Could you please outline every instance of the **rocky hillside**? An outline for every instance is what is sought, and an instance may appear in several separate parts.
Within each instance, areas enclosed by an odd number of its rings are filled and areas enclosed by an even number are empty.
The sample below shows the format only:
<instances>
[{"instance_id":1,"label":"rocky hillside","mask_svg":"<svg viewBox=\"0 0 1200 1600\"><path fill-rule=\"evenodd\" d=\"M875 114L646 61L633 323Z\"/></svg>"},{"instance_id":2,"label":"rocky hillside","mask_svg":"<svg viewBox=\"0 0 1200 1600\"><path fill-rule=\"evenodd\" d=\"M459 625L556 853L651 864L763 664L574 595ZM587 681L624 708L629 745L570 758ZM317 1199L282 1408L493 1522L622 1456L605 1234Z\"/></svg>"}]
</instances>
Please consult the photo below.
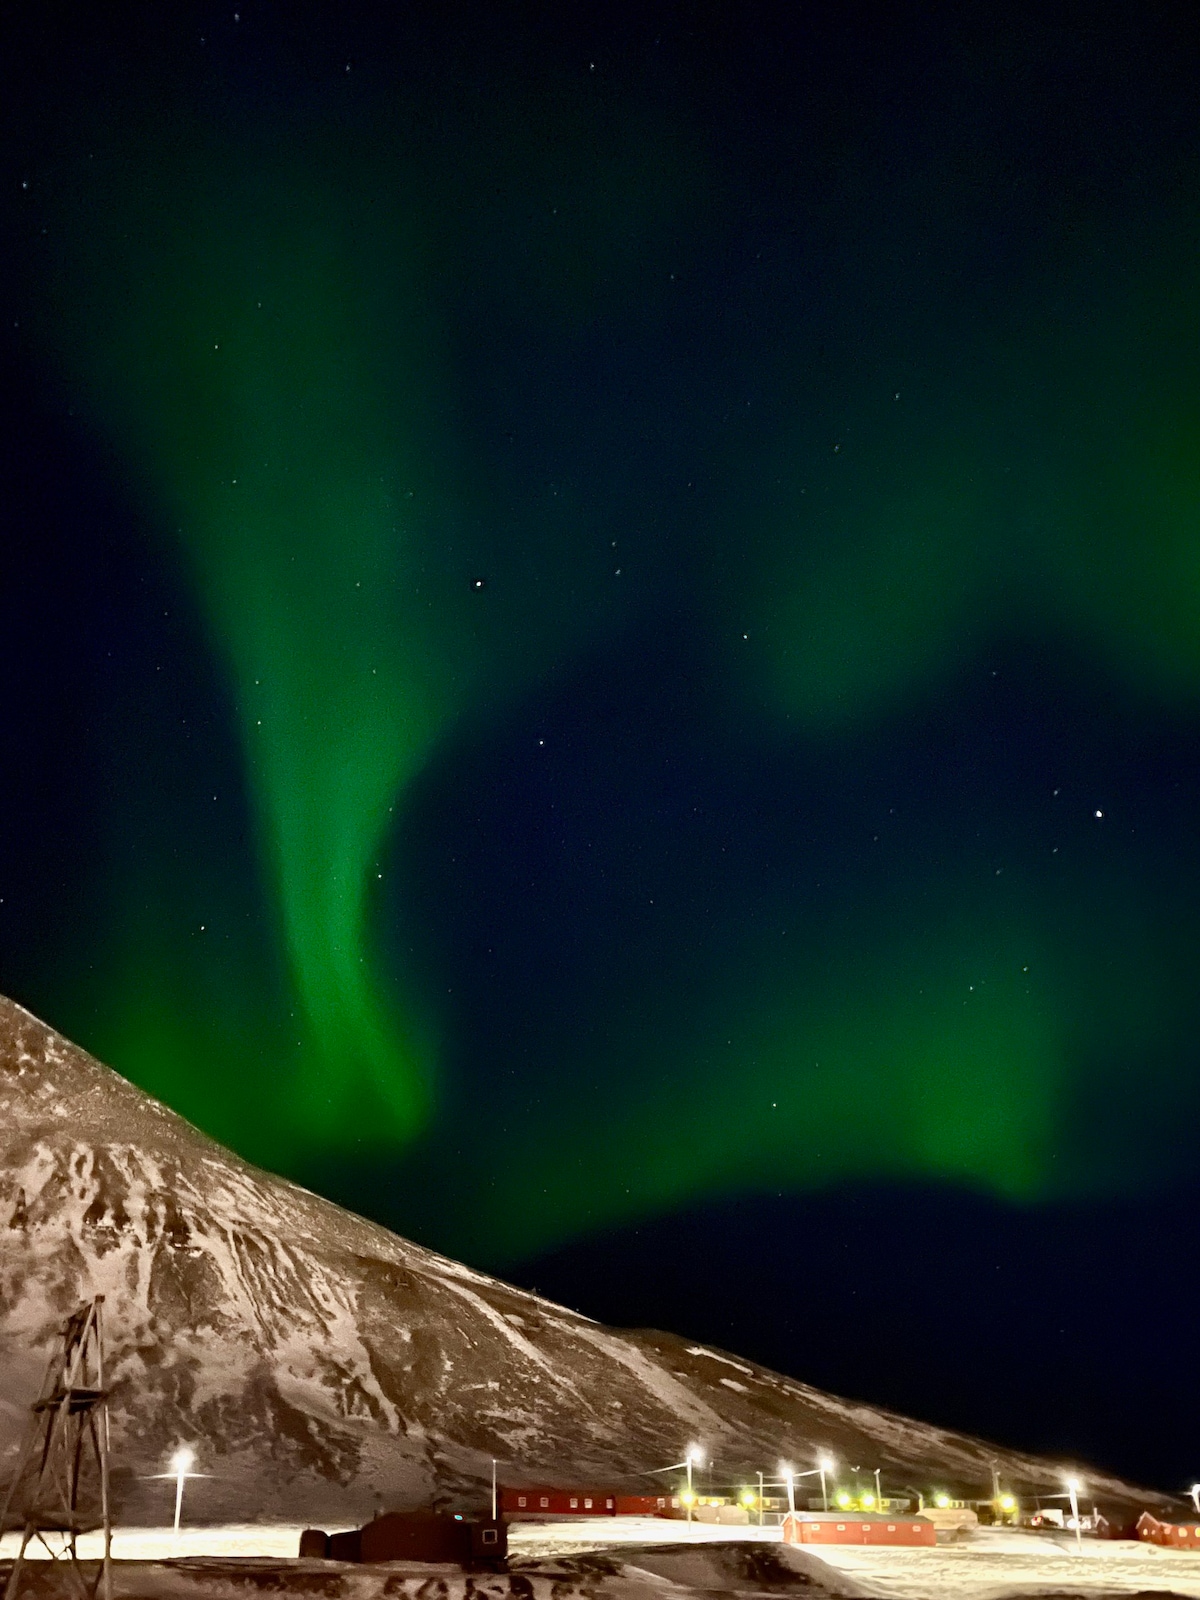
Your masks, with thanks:
<instances>
[{"instance_id":1,"label":"rocky hillside","mask_svg":"<svg viewBox=\"0 0 1200 1600\"><path fill-rule=\"evenodd\" d=\"M827 1448L842 1461L882 1467L885 1483L943 1483L984 1492L993 1459L1014 1488L1058 1487L1062 1468L823 1393L729 1355L660 1333L616 1331L425 1250L237 1158L10 1001L0 999L0 1477L11 1464L53 1337L65 1314L94 1293L104 1293L118 1511L126 1520L168 1520L171 1486L151 1479L179 1443L192 1444L205 1474L187 1489L191 1518L349 1521L376 1506L441 1500L478 1504L494 1455L503 1481L609 1482L679 1459L689 1441L701 1442L724 1479L771 1469L783 1454L803 1463ZM1095 1494L1112 1501L1155 1503L1118 1482L1088 1473Z\"/></svg>"}]
</instances>

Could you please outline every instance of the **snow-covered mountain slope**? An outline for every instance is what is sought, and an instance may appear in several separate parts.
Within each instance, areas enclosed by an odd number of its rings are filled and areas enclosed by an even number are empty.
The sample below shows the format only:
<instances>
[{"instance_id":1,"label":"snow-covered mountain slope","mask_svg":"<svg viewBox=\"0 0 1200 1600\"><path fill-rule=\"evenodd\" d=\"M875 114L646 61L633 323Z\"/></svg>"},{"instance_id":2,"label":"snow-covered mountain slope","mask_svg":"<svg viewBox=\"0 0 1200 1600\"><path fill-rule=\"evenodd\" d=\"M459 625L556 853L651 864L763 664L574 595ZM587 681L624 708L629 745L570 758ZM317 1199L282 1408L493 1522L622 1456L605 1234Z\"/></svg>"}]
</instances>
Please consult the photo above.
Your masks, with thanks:
<instances>
[{"instance_id":1,"label":"snow-covered mountain slope","mask_svg":"<svg viewBox=\"0 0 1200 1600\"><path fill-rule=\"evenodd\" d=\"M771 1470L783 1455L805 1463L820 1449L882 1471L886 1482L958 1485L985 1493L993 1460L1012 1487L1058 1487L1059 1470L1043 1462L817 1391L732 1356L660 1333L616 1331L434 1254L240 1160L10 1001L0 999L0 1478L10 1469L51 1342L65 1315L83 1299L103 1292L118 1510L127 1519L166 1520L172 1486L152 1479L177 1444L191 1443L204 1473L187 1490L191 1518L350 1520L376 1507L439 1500L478 1505L495 1456L503 1482L608 1483L677 1460L690 1441L701 1442L725 1480ZM1089 1473L1095 1492L1113 1501L1146 1504L1158 1500Z\"/></svg>"}]
</instances>

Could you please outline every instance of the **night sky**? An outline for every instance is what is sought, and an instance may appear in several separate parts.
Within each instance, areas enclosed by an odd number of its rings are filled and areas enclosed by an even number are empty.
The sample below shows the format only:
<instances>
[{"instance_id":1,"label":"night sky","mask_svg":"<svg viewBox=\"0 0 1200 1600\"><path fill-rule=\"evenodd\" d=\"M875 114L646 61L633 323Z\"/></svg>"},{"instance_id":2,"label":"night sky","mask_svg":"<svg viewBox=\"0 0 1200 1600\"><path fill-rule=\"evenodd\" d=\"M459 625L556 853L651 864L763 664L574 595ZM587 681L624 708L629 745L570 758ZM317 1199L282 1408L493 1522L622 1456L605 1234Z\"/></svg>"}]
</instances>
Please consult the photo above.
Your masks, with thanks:
<instances>
[{"instance_id":1,"label":"night sky","mask_svg":"<svg viewBox=\"0 0 1200 1600\"><path fill-rule=\"evenodd\" d=\"M611 1321L658 1325L723 1345L815 1382L1015 1444L1095 1461L1170 1489L1200 1477L1196 1350L1200 1248L1200 51L1191 7L732 5L291 6L231 0L221 6L10 10L0 28L3 583L0 587L0 987L235 1150L431 1245Z\"/></svg>"}]
</instances>

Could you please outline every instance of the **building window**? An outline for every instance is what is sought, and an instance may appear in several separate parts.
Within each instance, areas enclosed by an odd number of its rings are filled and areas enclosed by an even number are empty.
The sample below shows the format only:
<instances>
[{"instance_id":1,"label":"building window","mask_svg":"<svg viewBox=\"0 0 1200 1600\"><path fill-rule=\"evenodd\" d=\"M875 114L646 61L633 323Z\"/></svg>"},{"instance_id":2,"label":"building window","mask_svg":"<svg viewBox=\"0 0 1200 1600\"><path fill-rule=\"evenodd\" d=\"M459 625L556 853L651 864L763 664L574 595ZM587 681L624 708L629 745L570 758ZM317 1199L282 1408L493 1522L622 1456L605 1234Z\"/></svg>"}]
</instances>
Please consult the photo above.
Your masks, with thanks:
<instances>
[{"instance_id":1,"label":"building window","mask_svg":"<svg viewBox=\"0 0 1200 1600\"><path fill-rule=\"evenodd\" d=\"M584 1504L585 1509L593 1509L593 1500L589 1497L585 1497Z\"/></svg>"},{"instance_id":2,"label":"building window","mask_svg":"<svg viewBox=\"0 0 1200 1600\"><path fill-rule=\"evenodd\" d=\"M482 1542L485 1544L493 1544L497 1542L497 1534L495 1529L484 1529L482 1532Z\"/></svg>"},{"instance_id":3,"label":"building window","mask_svg":"<svg viewBox=\"0 0 1200 1600\"><path fill-rule=\"evenodd\" d=\"M547 1496L540 1497L540 1508L548 1508L549 1504L549 1500Z\"/></svg>"},{"instance_id":4,"label":"building window","mask_svg":"<svg viewBox=\"0 0 1200 1600\"><path fill-rule=\"evenodd\" d=\"M527 1500L525 1496L518 1496L518 1507L525 1507L527 1504Z\"/></svg>"},{"instance_id":5,"label":"building window","mask_svg":"<svg viewBox=\"0 0 1200 1600\"><path fill-rule=\"evenodd\" d=\"M570 1500L570 1505L571 1509L577 1509L579 1503L577 1497L572 1497Z\"/></svg>"}]
</instances>

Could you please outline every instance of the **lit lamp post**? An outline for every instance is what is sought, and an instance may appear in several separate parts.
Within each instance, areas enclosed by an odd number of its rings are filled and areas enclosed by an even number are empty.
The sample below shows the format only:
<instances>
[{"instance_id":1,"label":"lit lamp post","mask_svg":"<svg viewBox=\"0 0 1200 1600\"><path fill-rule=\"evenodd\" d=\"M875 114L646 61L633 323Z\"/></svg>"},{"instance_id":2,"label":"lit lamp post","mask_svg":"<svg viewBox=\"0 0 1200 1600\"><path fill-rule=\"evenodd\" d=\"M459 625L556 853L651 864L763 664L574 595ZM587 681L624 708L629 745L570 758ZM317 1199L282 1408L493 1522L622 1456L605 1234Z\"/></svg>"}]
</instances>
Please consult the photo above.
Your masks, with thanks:
<instances>
[{"instance_id":1,"label":"lit lamp post","mask_svg":"<svg viewBox=\"0 0 1200 1600\"><path fill-rule=\"evenodd\" d=\"M186 1446L178 1449L171 1458L170 1464L176 1483L176 1490L173 1537L178 1540L180 1532L182 1502L185 1482L195 1461L194 1452Z\"/></svg>"},{"instance_id":2,"label":"lit lamp post","mask_svg":"<svg viewBox=\"0 0 1200 1600\"><path fill-rule=\"evenodd\" d=\"M1073 1476L1065 1480L1075 1527L1077 1554L1082 1554L1080 1515L1078 1500L1078 1492L1081 1486L1079 1479Z\"/></svg>"},{"instance_id":3,"label":"lit lamp post","mask_svg":"<svg viewBox=\"0 0 1200 1600\"><path fill-rule=\"evenodd\" d=\"M1189 1492L1197 1513L1200 1513L1200 1483L1194 1483L1191 1487Z\"/></svg>"},{"instance_id":4,"label":"lit lamp post","mask_svg":"<svg viewBox=\"0 0 1200 1600\"><path fill-rule=\"evenodd\" d=\"M645 1475L650 1476L686 1469L687 1479L687 1488L680 1497L686 1506L688 1523L692 1522L692 1509L696 1499L693 1489L693 1467L703 1466L705 1462L704 1453L698 1445L688 1447L684 1460L659 1468L652 1469Z\"/></svg>"},{"instance_id":5,"label":"lit lamp post","mask_svg":"<svg viewBox=\"0 0 1200 1600\"><path fill-rule=\"evenodd\" d=\"M686 1455L687 1483L687 1520L689 1524L693 1519L693 1507L695 1499L693 1491L693 1464L697 1467L702 1466L704 1462L703 1452L696 1445L688 1448Z\"/></svg>"},{"instance_id":6,"label":"lit lamp post","mask_svg":"<svg viewBox=\"0 0 1200 1600\"><path fill-rule=\"evenodd\" d=\"M794 1470L790 1464L781 1463L779 1470L786 1486L789 1516L795 1518L795 1490L794 1485L795 1481Z\"/></svg>"},{"instance_id":7,"label":"lit lamp post","mask_svg":"<svg viewBox=\"0 0 1200 1600\"><path fill-rule=\"evenodd\" d=\"M824 1512L828 1514L829 1508L827 1481L827 1473L832 1473L835 1467L834 1459L827 1455L821 1455L818 1459L818 1470L820 1475L823 1505Z\"/></svg>"}]
</instances>

